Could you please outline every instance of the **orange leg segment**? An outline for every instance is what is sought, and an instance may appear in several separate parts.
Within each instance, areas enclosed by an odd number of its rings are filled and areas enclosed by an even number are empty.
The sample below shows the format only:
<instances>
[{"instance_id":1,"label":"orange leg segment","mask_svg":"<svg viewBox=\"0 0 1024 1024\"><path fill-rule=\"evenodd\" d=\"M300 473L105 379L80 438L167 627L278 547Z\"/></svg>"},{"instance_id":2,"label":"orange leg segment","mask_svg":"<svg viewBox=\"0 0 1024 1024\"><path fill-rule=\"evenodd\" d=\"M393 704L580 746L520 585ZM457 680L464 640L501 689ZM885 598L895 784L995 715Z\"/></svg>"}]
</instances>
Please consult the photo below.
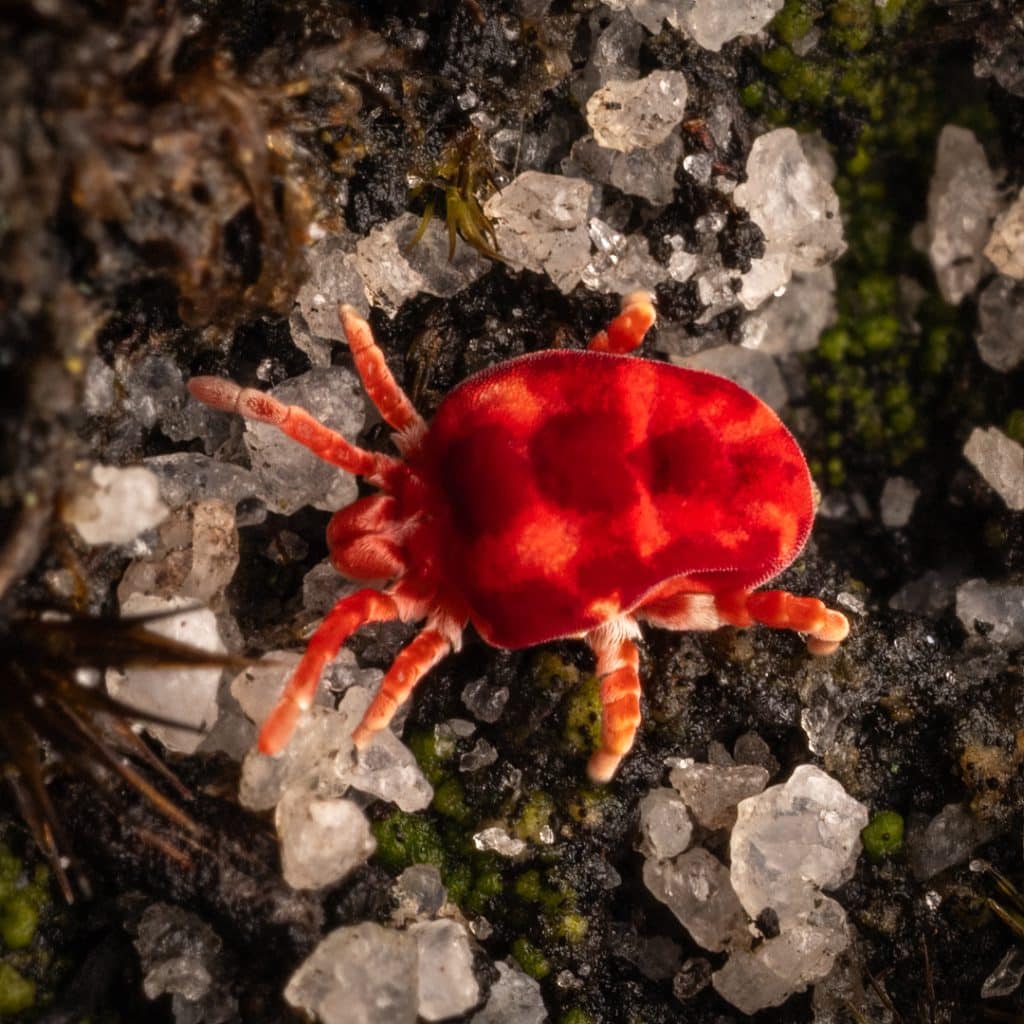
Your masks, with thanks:
<instances>
[{"instance_id":1,"label":"orange leg segment","mask_svg":"<svg viewBox=\"0 0 1024 1024\"><path fill-rule=\"evenodd\" d=\"M742 590L715 596L716 610L725 622L742 628L756 622L775 628L789 629L808 634L807 649L814 654L823 655L832 654L849 633L849 622L841 612L827 608L818 598L796 596L782 589L749 593Z\"/></svg>"},{"instance_id":2,"label":"orange leg segment","mask_svg":"<svg viewBox=\"0 0 1024 1024\"><path fill-rule=\"evenodd\" d=\"M397 656L382 681L380 689L353 735L353 741L358 748L365 746L377 732L387 727L398 709L409 697L419 680L451 650L450 642L437 630L427 626Z\"/></svg>"},{"instance_id":3,"label":"orange leg segment","mask_svg":"<svg viewBox=\"0 0 1024 1024\"><path fill-rule=\"evenodd\" d=\"M356 475L372 475L395 462L386 456L366 451L353 445L342 436L318 421L308 412L300 407L286 405L271 395L251 388L243 388L229 379L200 376L191 379L188 384L189 391L198 400L216 409L237 413L248 419L272 424L325 461Z\"/></svg>"},{"instance_id":4,"label":"orange leg segment","mask_svg":"<svg viewBox=\"0 0 1024 1024\"><path fill-rule=\"evenodd\" d=\"M601 331L594 335L587 348L591 351L625 353L635 350L642 342L647 332L655 322L656 316L652 295L644 291L638 291L624 297L620 313L611 323L605 331Z\"/></svg>"},{"instance_id":5,"label":"orange leg segment","mask_svg":"<svg viewBox=\"0 0 1024 1024\"><path fill-rule=\"evenodd\" d=\"M354 361L367 393L385 421L396 431L425 431L426 425L394 378L366 320L351 305L343 304L339 307L339 317L343 326Z\"/></svg>"},{"instance_id":6,"label":"orange leg segment","mask_svg":"<svg viewBox=\"0 0 1024 1024\"><path fill-rule=\"evenodd\" d=\"M264 722L259 735L258 746L263 754L276 754L286 746L302 713L309 709L313 702L322 672L349 636L365 623L398 618L398 608L390 596L374 589L363 589L338 601L311 637L305 652L277 703Z\"/></svg>"},{"instance_id":7,"label":"orange leg segment","mask_svg":"<svg viewBox=\"0 0 1024 1024\"><path fill-rule=\"evenodd\" d=\"M588 775L593 782L602 783L610 781L623 758L632 747L641 718L640 706L639 653L632 640L615 640L608 642L602 636L587 638L597 656L597 673L601 681L600 693L602 708L601 745L588 762Z\"/></svg>"}]
</instances>

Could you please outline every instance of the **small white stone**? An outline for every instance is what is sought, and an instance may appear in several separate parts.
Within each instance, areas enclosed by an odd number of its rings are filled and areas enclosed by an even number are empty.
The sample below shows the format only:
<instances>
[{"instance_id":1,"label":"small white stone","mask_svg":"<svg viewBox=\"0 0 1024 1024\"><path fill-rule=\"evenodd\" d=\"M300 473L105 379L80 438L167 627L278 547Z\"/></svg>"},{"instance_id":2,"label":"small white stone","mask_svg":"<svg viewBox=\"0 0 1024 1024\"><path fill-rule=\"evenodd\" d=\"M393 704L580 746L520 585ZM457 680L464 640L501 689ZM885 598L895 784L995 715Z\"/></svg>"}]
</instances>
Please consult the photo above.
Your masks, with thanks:
<instances>
[{"instance_id":1,"label":"small white stone","mask_svg":"<svg viewBox=\"0 0 1024 1024\"><path fill-rule=\"evenodd\" d=\"M868 809L848 795L837 781L810 764L797 767L788 781L740 802L738 818L730 840L732 884L742 905L754 919L768 906L777 913L782 930L812 911L818 900L820 889L834 889L852 877L861 848L860 832L868 824Z\"/></svg>"},{"instance_id":2,"label":"small white stone","mask_svg":"<svg viewBox=\"0 0 1024 1024\"><path fill-rule=\"evenodd\" d=\"M113 544L126 544L142 533L160 524L169 515L169 509L161 498L158 478L148 469L140 466L123 468L97 464L92 467L89 482L79 487L63 510L64 520L75 529L88 545Z\"/></svg>"},{"instance_id":3,"label":"small white stone","mask_svg":"<svg viewBox=\"0 0 1024 1024\"><path fill-rule=\"evenodd\" d=\"M129 667L123 674L115 670L108 670L105 684L112 697L140 711L181 723L181 728L168 725L148 724L143 727L169 749L183 753L194 753L219 716L217 698L222 668L151 668ZM226 649L219 635L216 618L209 609L195 607L194 600L182 597L167 598L134 593L121 602L121 616L162 614L146 628L157 635L213 653L224 654Z\"/></svg>"},{"instance_id":4,"label":"small white stone","mask_svg":"<svg viewBox=\"0 0 1024 1024\"><path fill-rule=\"evenodd\" d=\"M412 865L404 870L395 881L394 892L399 906L392 918L398 923L403 923L407 920L433 917L441 908L447 900L447 890L443 884L439 870L436 866L424 863Z\"/></svg>"},{"instance_id":5,"label":"small white stone","mask_svg":"<svg viewBox=\"0 0 1024 1024\"><path fill-rule=\"evenodd\" d=\"M956 614L968 635L984 635L991 643L1013 650L1024 647L1024 586L991 584L979 578L966 581L956 589Z\"/></svg>"},{"instance_id":6,"label":"small white stone","mask_svg":"<svg viewBox=\"0 0 1024 1024\"><path fill-rule=\"evenodd\" d=\"M980 356L987 365L1001 373L1008 373L1024 362L1024 284L1010 277L1001 275L994 278L983 290L979 299L979 328L975 337Z\"/></svg>"},{"instance_id":7,"label":"small white stone","mask_svg":"<svg viewBox=\"0 0 1024 1024\"><path fill-rule=\"evenodd\" d=\"M643 872L644 883L654 896L668 906L698 944L711 951L742 948L750 943L746 916L732 887L728 869L705 849L697 847L671 860L659 861L651 858L645 861Z\"/></svg>"},{"instance_id":8,"label":"small white stone","mask_svg":"<svg viewBox=\"0 0 1024 1024\"><path fill-rule=\"evenodd\" d=\"M822 332L836 322L835 279L831 265L815 271L794 274L786 287L784 294L765 303L756 314L749 316L742 326L742 346L773 355L813 350L818 344Z\"/></svg>"},{"instance_id":9,"label":"small white stone","mask_svg":"<svg viewBox=\"0 0 1024 1024\"><path fill-rule=\"evenodd\" d=\"M1024 954L1018 947L1011 947L983 983L980 994L983 999L996 998L1012 995L1019 987L1024 979Z\"/></svg>"},{"instance_id":10,"label":"small white stone","mask_svg":"<svg viewBox=\"0 0 1024 1024\"><path fill-rule=\"evenodd\" d=\"M666 788L654 788L642 799L639 806L641 842L639 849L647 857L658 859L670 859L685 851L690 844L693 828L685 803L675 790Z\"/></svg>"},{"instance_id":11,"label":"small white stone","mask_svg":"<svg viewBox=\"0 0 1024 1024\"><path fill-rule=\"evenodd\" d=\"M233 508L241 501L255 497L260 489L259 481L251 471L243 467L220 461L198 452L178 452L165 455L145 459L145 467L153 472L158 480L160 497L172 509L177 509L193 501L216 499ZM263 520L250 518L248 525Z\"/></svg>"},{"instance_id":12,"label":"small white stone","mask_svg":"<svg viewBox=\"0 0 1024 1024\"><path fill-rule=\"evenodd\" d=\"M511 837L505 829L496 826L484 829L472 836L475 848L482 851L492 851L507 857L517 857L527 849L527 843L521 839Z\"/></svg>"},{"instance_id":13,"label":"small white stone","mask_svg":"<svg viewBox=\"0 0 1024 1024\"><path fill-rule=\"evenodd\" d=\"M888 478L883 488L880 499L880 517L884 526L890 529L901 529L909 523L920 491L912 482L902 476Z\"/></svg>"},{"instance_id":14,"label":"small white stone","mask_svg":"<svg viewBox=\"0 0 1024 1024\"><path fill-rule=\"evenodd\" d=\"M473 956L466 929L453 920L438 920L413 925L409 930L416 940L418 947L418 1010L420 1017L428 1021L438 1021L461 1015L477 1004L480 996L479 986L473 970Z\"/></svg>"},{"instance_id":15,"label":"small white stone","mask_svg":"<svg viewBox=\"0 0 1024 1024\"><path fill-rule=\"evenodd\" d=\"M484 209L494 226L502 256L511 263L539 273L546 273L561 291L568 293L579 283L583 270L590 258L590 241L587 231L588 207L593 187L586 181L527 170L509 185L488 199Z\"/></svg>"},{"instance_id":16,"label":"small white stone","mask_svg":"<svg viewBox=\"0 0 1024 1024\"><path fill-rule=\"evenodd\" d=\"M355 803L346 799L320 799L310 792L297 788L286 791L276 808L275 822L281 845L282 868L285 881L295 889L315 889L336 883L367 861L377 846L365 815Z\"/></svg>"},{"instance_id":17,"label":"small white stone","mask_svg":"<svg viewBox=\"0 0 1024 1024\"><path fill-rule=\"evenodd\" d=\"M784 0L692 0L684 4L676 4L679 12L674 23L681 28L703 48L717 52L727 42L740 36L756 34L765 26L783 6Z\"/></svg>"},{"instance_id":18,"label":"small white stone","mask_svg":"<svg viewBox=\"0 0 1024 1024\"><path fill-rule=\"evenodd\" d=\"M749 211L751 218L764 231L765 253L743 277L740 299L746 308L754 309L785 285L794 270L809 272L822 268L836 259L846 250L837 196L833 188L806 156L796 132L788 128L781 128L758 137L751 148L747 163L747 181L735 188L734 201Z\"/></svg>"},{"instance_id":19,"label":"small white stone","mask_svg":"<svg viewBox=\"0 0 1024 1024\"><path fill-rule=\"evenodd\" d=\"M768 781L768 771L762 767L751 765L726 766L697 763L688 758L676 762L670 773L670 781L690 809L697 822L705 828L716 829L731 827L736 819L736 807L741 800L762 792Z\"/></svg>"},{"instance_id":20,"label":"small white stone","mask_svg":"<svg viewBox=\"0 0 1024 1024\"><path fill-rule=\"evenodd\" d=\"M1006 211L997 217L990 237L983 254L994 264L1001 274L1020 280L1024 278L1024 192L1022 192Z\"/></svg>"},{"instance_id":21,"label":"small white stone","mask_svg":"<svg viewBox=\"0 0 1024 1024\"><path fill-rule=\"evenodd\" d=\"M645 199L653 206L663 206L671 202L675 191L675 172L684 148L678 131L674 129L662 143L650 150L635 150L627 154L601 146L593 136L587 135L573 144L570 157L563 162L563 170L568 174L581 175L611 186L627 194Z\"/></svg>"},{"instance_id":22,"label":"small white stone","mask_svg":"<svg viewBox=\"0 0 1024 1024\"><path fill-rule=\"evenodd\" d=\"M336 780L375 797L395 803L401 810L410 813L425 809L433 798L433 789L423 774L413 754L390 729L383 729L373 735L368 744L352 759L350 745L348 754L337 757L335 771ZM346 691L338 710L352 725L348 735L362 718L372 699L371 691L354 685Z\"/></svg>"},{"instance_id":23,"label":"small white stone","mask_svg":"<svg viewBox=\"0 0 1024 1024\"><path fill-rule=\"evenodd\" d=\"M296 304L306 326L317 338L335 341L346 341L338 313L339 304L344 303L354 306L363 316L368 315L369 307L353 253L348 251L345 239L329 235L309 248L306 253L308 274L296 297Z\"/></svg>"},{"instance_id":24,"label":"small white stone","mask_svg":"<svg viewBox=\"0 0 1024 1024\"><path fill-rule=\"evenodd\" d=\"M392 930L371 921L357 925L342 927L330 933L299 968L289 981L284 994L290 1004L307 1013L322 1024L414 1024L417 1017L417 986L410 981L416 977L418 965L418 945L411 933Z\"/></svg>"},{"instance_id":25,"label":"small white stone","mask_svg":"<svg viewBox=\"0 0 1024 1024\"><path fill-rule=\"evenodd\" d=\"M639 149L650 149L664 142L674 128L683 118L687 95L687 81L681 72L658 70L636 81L611 80L591 96L586 105L586 116L598 145L626 153Z\"/></svg>"},{"instance_id":26,"label":"small white stone","mask_svg":"<svg viewBox=\"0 0 1024 1024\"><path fill-rule=\"evenodd\" d=\"M499 976L491 989L486 1005L470 1019L471 1024L545 1024L549 1020L538 982L501 960L495 964Z\"/></svg>"},{"instance_id":27,"label":"small white stone","mask_svg":"<svg viewBox=\"0 0 1024 1024\"><path fill-rule=\"evenodd\" d=\"M1011 510L1018 511L1024 510L1024 447L993 426L987 429L975 427L964 448L964 454L986 481L999 495Z\"/></svg>"},{"instance_id":28,"label":"small white stone","mask_svg":"<svg viewBox=\"0 0 1024 1024\"><path fill-rule=\"evenodd\" d=\"M906 840L909 862L914 876L921 881L927 881L946 869L966 862L975 848L991 837L992 827L975 817L963 804L948 804L922 828L918 827L908 829Z\"/></svg>"},{"instance_id":29,"label":"small white stone","mask_svg":"<svg viewBox=\"0 0 1024 1024\"><path fill-rule=\"evenodd\" d=\"M970 130L954 125L945 125L939 137L935 167L928 194L927 251L944 298L955 306L976 288L984 267L982 251L989 238L991 223L996 211L995 181L983 148Z\"/></svg>"}]
</instances>

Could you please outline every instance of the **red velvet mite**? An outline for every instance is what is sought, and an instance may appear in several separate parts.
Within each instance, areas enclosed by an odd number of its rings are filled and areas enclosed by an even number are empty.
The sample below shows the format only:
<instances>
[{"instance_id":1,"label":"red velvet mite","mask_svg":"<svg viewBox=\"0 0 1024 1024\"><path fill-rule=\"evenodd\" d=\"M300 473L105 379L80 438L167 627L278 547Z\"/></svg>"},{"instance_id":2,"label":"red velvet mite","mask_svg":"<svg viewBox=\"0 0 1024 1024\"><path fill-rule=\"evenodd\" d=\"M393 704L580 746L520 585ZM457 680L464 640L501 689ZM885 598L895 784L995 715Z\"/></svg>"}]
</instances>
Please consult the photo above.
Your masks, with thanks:
<instances>
[{"instance_id":1,"label":"red velvet mite","mask_svg":"<svg viewBox=\"0 0 1024 1024\"><path fill-rule=\"evenodd\" d=\"M361 581L393 581L381 589L369 586L339 600L321 624L260 734L259 749L271 755L286 746L299 715L311 706L322 671L352 633L370 620L426 620L424 628L397 656L354 736L360 746L386 725L425 673L459 643L468 622L493 646L516 649L564 637L582 638L596 654L603 712L601 745L588 764L591 779L608 782L631 747L641 718L637 646L640 621L671 629L700 630L757 623L805 632L812 653L830 654L849 632L846 618L817 600L777 590L754 592L792 562L807 541L815 510L815 494L804 457L793 437L767 405L737 385L716 375L630 357L656 318L650 295L640 292L625 298L621 314L582 351L551 350L516 358L470 377L446 396L429 427L395 382L365 320L346 305L339 312L363 386L394 433L401 458L359 449L294 405L220 378L196 377L189 384L193 396L211 406L272 424L334 466L363 476L383 493L360 499L332 516L327 536L332 562L341 573Z\"/></svg>"}]
</instances>

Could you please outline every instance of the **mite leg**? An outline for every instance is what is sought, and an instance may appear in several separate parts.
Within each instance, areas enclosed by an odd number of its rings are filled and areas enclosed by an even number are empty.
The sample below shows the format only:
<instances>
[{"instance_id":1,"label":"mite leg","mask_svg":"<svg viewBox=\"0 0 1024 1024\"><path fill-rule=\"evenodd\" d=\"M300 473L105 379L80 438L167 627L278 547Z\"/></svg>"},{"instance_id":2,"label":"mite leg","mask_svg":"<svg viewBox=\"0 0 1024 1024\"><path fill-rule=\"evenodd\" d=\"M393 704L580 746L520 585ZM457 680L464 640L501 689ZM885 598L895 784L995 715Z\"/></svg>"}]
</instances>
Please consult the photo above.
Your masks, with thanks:
<instances>
[{"instance_id":1,"label":"mite leg","mask_svg":"<svg viewBox=\"0 0 1024 1024\"><path fill-rule=\"evenodd\" d=\"M188 384L189 392L198 400L216 409L237 413L248 419L272 424L322 459L351 473L365 476L376 475L396 462L386 456L366 451L353 445L342 436L318 421L308 412L300 407L286 405L271 395L251 388L243 388L229 379L201 376L190 380Z\"/></svg>"},{"instance_id":2,"label":"mite leg","mask_svg":"<svg viewBox=\"0 0 1024 1024\"><path fill-rule=\"evenodd\" d=\"M639 653L634 643L627 639L608 639L606 635L592 633L586 638L597 656L597 674L601 680L600 693L602 708L601 739L600 747L592 756L588 764L588 774L591 780L598 783L608 782L614 776L621 761L632 747L641 718L640 710Z\"/></svg>"},{"instance_id":3,"label":"mite leg","mask_svg":"<svg viewBox=\"0 0 1024 1024\"><path fill-rule=\"evenodd\" d=\"M739 591L715 595L715 606L724 623L744 627L756 622L775 628L794 630L808 635L807 646L811 653L821 655L832 654L849 633L849 622L841 612L827 608L819 599L797 596L782 590L752 592Z\"/></svg>"},{"instance_id":4,"label":"mite leg","mask_svg":"<svg viewBox=\"0 0 1024 1024\"><path fill-rule=\"evenodd\" d=\"M419 680L451 650L451 642L439 630L428 626L417 635L397 656L382 681L380 689L353 735L353 740L358 749L364 747L376 733L388 726L397 710L409 697Z\"/></svg>"},{"instance_id":5,"label":"mite leg","mask_svg":"<svg viewBox=\"0 0 1024 1024\"><path fill-rule=\"evenodd\" d=\"M259 735L258 746L263 754L275 754L286 746L293 733L300 715L311 707L323 669L337 654L340 648L349 636L365 623L395 619L400 615L395 602L389 595L373 589L363 589L341 599L331 610L312 636L302 658L293 673L276 705L264 722Z\"/></svg>"},{"instance_id":6,"label":"mite leg","mask_svg":"<svg viewBox=\"0 0 1024 1024\"><path fill-rule=\"evenodd\" d=\"M624 297L622 301L621 312L604 331L599 331L591 340L588 346L588 350L617 353L626 353L634 350L641 344L647 332L655 322L656 316L652 295L644 291L638 291Z\"/></svg>"},{"instance_id":7,"label":"mite leg","mask_svg":"<svg viewBox=\"0 0 1024 1024\"><path fill-rule=\"evenodd\" d=\"M417 434L426 431L426 425L404 392L395 380L385 360L383 353L374 340L369 323L351 306L343 303L339 308L339 314L357 370L364 384L364 388L385 421L397 432Z\"/></svg>"}]
</instances>

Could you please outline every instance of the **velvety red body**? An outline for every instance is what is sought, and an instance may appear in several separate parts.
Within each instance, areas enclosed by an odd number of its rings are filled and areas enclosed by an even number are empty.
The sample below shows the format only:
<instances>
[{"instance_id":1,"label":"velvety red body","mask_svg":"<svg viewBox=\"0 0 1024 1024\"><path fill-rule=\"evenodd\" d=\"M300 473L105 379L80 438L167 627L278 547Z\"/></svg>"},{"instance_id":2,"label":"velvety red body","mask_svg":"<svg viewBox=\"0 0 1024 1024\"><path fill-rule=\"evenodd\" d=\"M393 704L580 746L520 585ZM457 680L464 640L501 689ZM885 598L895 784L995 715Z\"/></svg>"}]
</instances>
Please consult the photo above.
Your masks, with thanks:
<instances>
[{"instance_id":1,"label":"velvety red body","mask_svg":"<svg viewBox=\"0 0 1024 1024\"><path fill-rule=\"evenodd\" d=\"M714 593L760 585L790 563L804 546L815 513L812 486L804 457L792 436L768 406L726 378L666 364L595 352L547 351L507 362L467 380L444 399L421 443L406 462L423 487L416 501L426 501L430 538L423 555L441 561L437 575L460 598L479 633L497 647L518 648L585 632L652 599L679 592Z\"/></svg>"}]
</instances>

